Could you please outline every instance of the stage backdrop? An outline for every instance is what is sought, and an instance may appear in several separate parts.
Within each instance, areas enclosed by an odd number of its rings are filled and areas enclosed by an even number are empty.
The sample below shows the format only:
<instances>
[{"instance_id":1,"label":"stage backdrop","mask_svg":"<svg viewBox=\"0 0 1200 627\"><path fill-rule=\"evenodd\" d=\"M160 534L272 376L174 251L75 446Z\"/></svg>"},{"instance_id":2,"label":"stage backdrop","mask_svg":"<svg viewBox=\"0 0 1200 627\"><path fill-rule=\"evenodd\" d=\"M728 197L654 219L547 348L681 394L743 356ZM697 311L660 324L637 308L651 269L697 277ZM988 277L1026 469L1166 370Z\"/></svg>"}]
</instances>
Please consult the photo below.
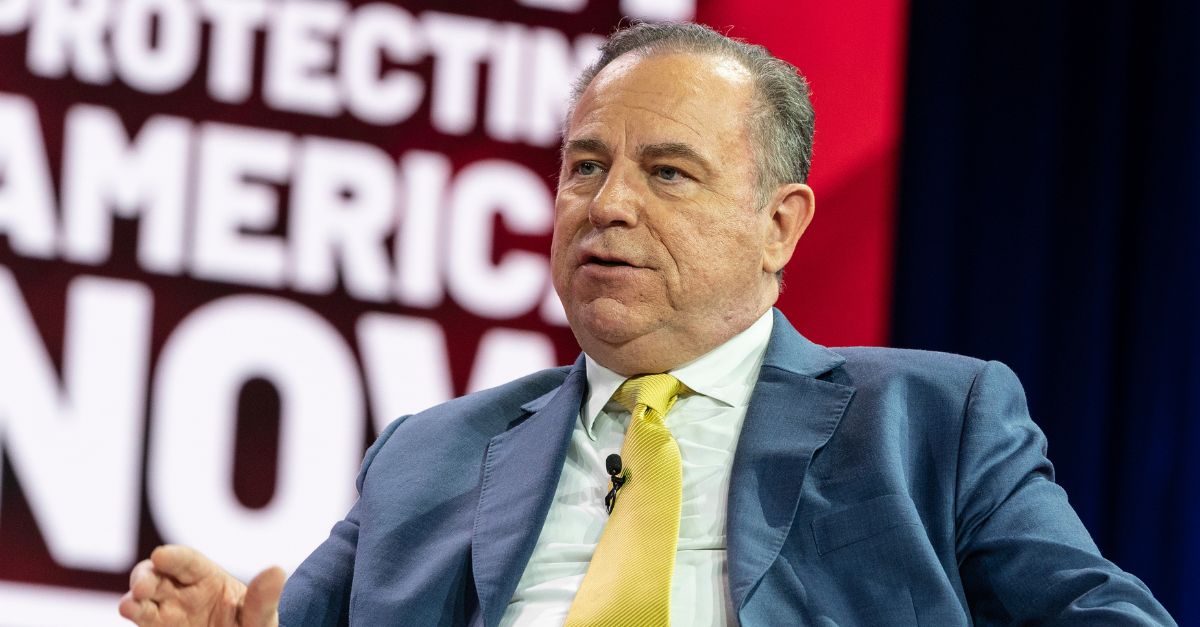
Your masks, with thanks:
<instances>
[{"instance_id":1,"label":"stage backdrop","mask_svg":"<svg viewBox=\"0 0 1200 627\"><path fill-rule=\"evenodd\" d=\"M879 343L885 339L905 6L897 0L847 8L817 1L741 4L731 0L519 0L488 2L352 2L321 0L0 0L0 473L0 625L116 625L116 601L132 566L162 541L194 545L243 578L274 562L293 569L350 505L359 457L380 428L398 415L574 358L577 350L549 281L547 268L560 124L572 78L621 18L695 19L768 46L810 77L817 111L816 220L789 269L782 307L804 332L824 344Z\"/></svg>"},{"instance_id":2,"label":"stage backdrop","mask_svg":"<svg viewBox=\"0 0 1200 627\"><path fill-rule=\"evenodd\" d=\"M1033 417L1046 433L1058 479L1104 555L1143 580L1182 626L1200 625L1200 403L1200 176L1200 2L1025 2L1018 11L1007 3L913 0L893 337L897 345L964 353L1008 363L1023 379Z\"/></svg>"}]
</instances>

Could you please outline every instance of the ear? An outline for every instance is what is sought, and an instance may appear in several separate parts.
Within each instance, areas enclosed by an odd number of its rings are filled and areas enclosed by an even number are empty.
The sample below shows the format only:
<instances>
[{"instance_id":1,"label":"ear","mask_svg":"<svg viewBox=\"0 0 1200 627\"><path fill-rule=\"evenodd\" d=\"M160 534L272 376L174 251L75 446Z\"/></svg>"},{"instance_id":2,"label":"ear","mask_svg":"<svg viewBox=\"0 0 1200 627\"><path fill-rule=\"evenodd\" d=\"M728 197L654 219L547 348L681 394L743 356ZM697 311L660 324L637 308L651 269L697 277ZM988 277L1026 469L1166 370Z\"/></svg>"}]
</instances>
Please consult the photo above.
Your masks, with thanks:
<instances>
[{"instance_id":1,"label":"ear","mask_svg":"<svg viewBox=\"0 0 1200 627\"><path fill-rule=\"evenodd\" d=\"M765 273L773 274L783 268L790 259L799 240L811 222L815 209L815 199L812 189L805 184L791 183L779 187L768 205L764 209L768 214L769 221L764 225L767 230L763 250L763 269Z\"/></svg>"}]
</instances>

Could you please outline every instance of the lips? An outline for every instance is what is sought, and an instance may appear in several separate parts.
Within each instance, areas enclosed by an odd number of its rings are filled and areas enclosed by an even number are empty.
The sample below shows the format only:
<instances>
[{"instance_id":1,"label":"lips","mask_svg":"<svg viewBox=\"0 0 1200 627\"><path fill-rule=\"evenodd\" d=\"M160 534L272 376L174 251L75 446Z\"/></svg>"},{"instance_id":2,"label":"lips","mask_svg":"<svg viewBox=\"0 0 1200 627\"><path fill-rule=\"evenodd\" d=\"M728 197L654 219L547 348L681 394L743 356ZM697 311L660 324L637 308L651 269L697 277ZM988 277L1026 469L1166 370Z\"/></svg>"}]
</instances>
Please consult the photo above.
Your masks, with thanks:
<instances>
[{"instance_id":1,"label":"lips","mask_svg":"<svg viewBox=\"0 0 1200 627\"><path fill-rule=\"evenodd\" d=\"M632 265L619 260L608 259L592 256L594 257L589 257L585 263L598 265L606 267L633 267Z\"/></svg>"},{"instance_id":2,"label":"lips","mask_svg":"<svg viewBox=\"0 0 1200 627\"><path fill-rule=\"evenodd\" d=\"M579 255L580 265L591 265L603 267L629 267L636 268L640 266L618 255L606 252L590 251L584 251Z\"/></svg>"}]
</instances>

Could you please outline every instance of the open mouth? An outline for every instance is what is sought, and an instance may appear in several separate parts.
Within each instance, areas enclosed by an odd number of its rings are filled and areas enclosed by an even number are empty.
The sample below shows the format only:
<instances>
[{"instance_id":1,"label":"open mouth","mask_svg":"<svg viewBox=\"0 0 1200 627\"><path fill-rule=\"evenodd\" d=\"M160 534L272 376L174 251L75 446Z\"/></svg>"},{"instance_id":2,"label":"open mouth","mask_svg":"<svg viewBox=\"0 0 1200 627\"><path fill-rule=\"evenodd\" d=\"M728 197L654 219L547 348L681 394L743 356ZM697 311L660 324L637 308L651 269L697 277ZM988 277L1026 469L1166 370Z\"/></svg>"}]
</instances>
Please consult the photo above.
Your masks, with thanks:
<instances>
[{"instance_id":1,"label":"open mouth","mask_svg":"<svg viewBox=\"0 0 1200 627\"><path fill-rule=\"evenodd\" d=\"M606 267L631 267L631 264L617 260L605 259L593 256L588 258L587 263L594 264Z\"/></svg>"}]
</instances>

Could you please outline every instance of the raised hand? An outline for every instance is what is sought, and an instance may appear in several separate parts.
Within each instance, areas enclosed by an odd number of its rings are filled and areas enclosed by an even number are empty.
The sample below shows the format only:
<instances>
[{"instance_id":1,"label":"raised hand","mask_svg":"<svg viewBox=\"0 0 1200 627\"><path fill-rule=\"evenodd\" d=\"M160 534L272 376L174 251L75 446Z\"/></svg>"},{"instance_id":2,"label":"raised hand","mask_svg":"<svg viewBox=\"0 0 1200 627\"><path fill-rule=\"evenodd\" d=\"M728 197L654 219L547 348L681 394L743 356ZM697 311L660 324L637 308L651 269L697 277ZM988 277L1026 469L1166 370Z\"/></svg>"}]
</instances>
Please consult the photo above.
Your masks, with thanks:
<instances>
[{"instance_id":1,"label":"raised hand","mask_svg":"<svg viewBox=\"0 0 1200 627\"><path fill-rule=\"evenodd\" d=\"M262 571L246 586L199 552L185 546L163 545L154 550L149 559L141 561L131 572L130 589L121 599L119 610L122 616L144 627L278 627L277 607L285 579L283 570L275 566Z\"/></svg>"}]
</instances>

